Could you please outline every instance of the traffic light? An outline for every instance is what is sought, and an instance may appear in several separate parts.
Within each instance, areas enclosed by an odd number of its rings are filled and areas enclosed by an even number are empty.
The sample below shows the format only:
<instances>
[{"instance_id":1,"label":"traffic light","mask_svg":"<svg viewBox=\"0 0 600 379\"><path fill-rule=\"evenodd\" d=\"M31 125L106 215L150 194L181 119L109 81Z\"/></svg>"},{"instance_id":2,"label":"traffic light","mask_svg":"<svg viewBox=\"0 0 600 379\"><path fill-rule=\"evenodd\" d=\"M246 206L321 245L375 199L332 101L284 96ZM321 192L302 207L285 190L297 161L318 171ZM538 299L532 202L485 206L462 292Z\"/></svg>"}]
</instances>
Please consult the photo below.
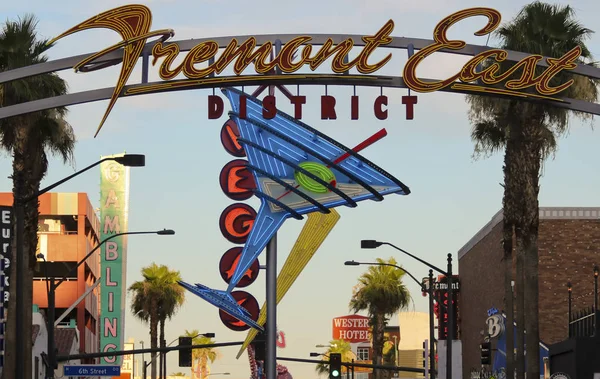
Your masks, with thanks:
<instances>
[{"instance_id":1,"label":"traffic light","mask_svg":"<svg viewBox=\"0 0 600 379\"><path fill-rule=\"evenodd\" d=\"M179 367L192 367L192 348L179 349ZM192 346L192 337L179 337L179 346Z\"/></svg>"},{"instance_id":2,"label":"traffic light","mask_svg":"<svg viewBox=\"0 0 600 379\"><path fill-rule=\"evenodd\" d=\"M429 374L428 375L429 367L429 349L428 340L426 339L423 343L423 366L425 370L424 375L425 378L428 378Z\"/></svg>"},{"instance_id":3,"label":"traffic light","mask_svg":"<svg viewBox=\"0 0 600 379\"><path fill-rule=\"evenodd\" d=\"M484 342L480 345L481 353L481 364L484 365L490 365L491 363L491 346L490 342Z\"/></svg>"},{"instance_id":4,"label":"traffic light","mask_svg":"<svg viewBox=\"0 0 600 379\"><path fill-rule=\"evenodd\" d=\"M329 377L330 379L334 379L341 378L341 354L339 353L330 353L329 355L330 373Z\"/></svg>"}]
</instances>

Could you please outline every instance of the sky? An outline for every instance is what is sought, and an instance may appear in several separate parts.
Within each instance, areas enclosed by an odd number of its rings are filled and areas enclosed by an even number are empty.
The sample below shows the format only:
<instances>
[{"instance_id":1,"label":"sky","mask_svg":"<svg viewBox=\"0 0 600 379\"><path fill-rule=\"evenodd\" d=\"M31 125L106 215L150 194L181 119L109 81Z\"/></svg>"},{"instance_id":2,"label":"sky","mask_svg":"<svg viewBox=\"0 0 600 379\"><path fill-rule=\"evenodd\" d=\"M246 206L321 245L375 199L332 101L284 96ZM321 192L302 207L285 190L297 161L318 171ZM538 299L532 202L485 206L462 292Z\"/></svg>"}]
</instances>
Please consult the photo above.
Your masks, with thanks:
<instances>
[{"instance_id":1,"label":"sky","mask_svg":"<svg viewBox=\"0 0 600 379\"><path fill-rule=\"evenodd\" d=\"M407 90L382 89L390 99L388 120L379 121L373 116L372 103L380 89L356 88L361 100L360 120L350 121L349 101L352 89L329 86L328 93L339 99L338 120L320 120L319 97L325 92L324 86L300 87L300 92L307 96L303 121L351 147L384 127L389 135L362 154L404 182L413 192L408 196L389 196L382 202L362 202L356 209L340 208L341 219L278 307L278 327L286 333L287 348L279 350L278 356L307 358L317 344L327 343L332 337L332 318L350 314L348 304L357 278L367 267L344 267L345 260L371 261L392 256L417 278L427 276L427 267L390 248L360 250L360 239L387 240L438 266L445 266L447 253L455 254L501 208L502 154L474 159L467 105L463 95L438 93L418 94L414 120L406 120L401 98ZM44 187L107 155L122 152L146 154L146 168L131 168L130 216L129 229L140 231L173 228L176 236L135 236L128 239L127 286L141 278L140 269L154 262L179 270L184 280L219 289L226 287L217 270L220 256L232 246L218 231L220 212L233 202L223 194L217 182L220 169L233 158L220 146L219 133L227 115L213 121L207 118L207 97L212 91L200 90L120 99L96 139L92 137L107 107L107 101L71 106L68 118L78 137L74 165L64 165L60 159L52 158ZM442 18L460 9L477 6L493 7L502 13L504 21L511 19L527 1L477 2L470 0L341 0L292 2L221 0L138 0L151 8L153 16L152 29L173 28L176 34L171 40L255 34L316 33L372 35L390 18L396 22L392 35L431 39L433 28ZM597 196L600 134L593 131L593 122L572 119L569 135L561 139L558 153L544 164L539 206L600 206ZM39 34L50 39L93 15L128 2L112 0L94 2L25 0L17 2L0 2L0 19L5 20L33 12L39 19ZM215 333L217 342L242 341L247 333L229 331L221 322L216 308L188 292L184 306L165 327L168 343L188 329ZM115 32L91 29L62 39L49 52L50 59L95 52L120 41ZM72 92L114 86L120 66L89 73L60 72ZM454 74L469 58L439 53L419 67L419 76L442 79ZM250 377L246 354L236 361L237 347L220 349L221 356L212 366L212 373L231 372L231 379ZM87 173L59 187L60 192L87 192L94 206L99 206L100 169ZM278 232L278 264L281 268L305 221L288 220ZM483 25L482 17L463 21L451 30L450 37L485 46L488 38L472 34ZM595 30L600 3L590 0L569 1L583 25ZM134 319L127 310L125 337L149 344L148 327ZM400 76L407 57L405 50L393 50L393 58L379 74ZM3 152L0 161L0 191L11 191L11 158ZM408 310L426 312L427 304L415 282L406 282L414 300ZM297 378L317 377L312 365L283 362ZM265 276L262 271L255 283L245 289L263 304ZM596 34L587 43L593 55L600 56L600 39ZM177 368L177 353L169 353L168 373L187 370ZM137 67L128 84L139 82L141 69ZM159 80L155 69L150 68L150 80ZM257 198L246 201L258 210ZM291 113L292 108L284 104L280 109Z\"/></svg>"}]
</instances>

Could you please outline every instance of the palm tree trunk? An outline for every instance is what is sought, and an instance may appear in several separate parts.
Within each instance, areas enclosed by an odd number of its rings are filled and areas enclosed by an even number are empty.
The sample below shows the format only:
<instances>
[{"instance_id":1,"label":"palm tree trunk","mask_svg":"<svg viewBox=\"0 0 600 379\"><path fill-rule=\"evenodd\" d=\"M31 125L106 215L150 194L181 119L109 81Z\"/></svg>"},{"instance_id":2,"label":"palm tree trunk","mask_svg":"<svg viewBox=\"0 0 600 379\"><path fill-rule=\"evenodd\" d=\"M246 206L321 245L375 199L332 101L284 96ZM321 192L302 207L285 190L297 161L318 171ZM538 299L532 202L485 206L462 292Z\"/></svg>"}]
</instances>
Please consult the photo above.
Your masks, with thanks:
<instances>
[{"instance_id":1,"label":"palm tree trunk","mask_svg":"<svg viewBox=\"0 0 600 379\"><path fill-rule=\"evenodd\" d=\"M380 365L382 364L383 343L384 337L384 332L385 326L384 315L376 314L378 315L373 315L373 331L372 335L373 345L373 364ZM373 379L384 379L383 371L379 369L373 369L373 375L374 373Z\"/></svg>"},{"instance_id":2,"label":"palm tree trunk","mask_svg":"<svg viewBox=\"0 0 600 379\"><path fill-rule=\"evenodd\" d=\"M158 348L157 338L158 340L158 318L156 314L156 308L153 308L153 313L150 318L150 330L151 348ZM151 354L151 379L157 379L156 353L155 352Z\"/></svg>"},{"instance_id":3,"label":"palm tree trunk","mask_svg":"<svg viewBox=\"0 0 600 379\"><path fill-rule=\"evenodd\" d=\"M23 262L23 272L17 273L16 269L16 240L13 244L13 251L11 265L11 275L9 279L9 306L6 330L5 345L8 349L5 356L4 378L11 378L17 364L23 364L22 362L16 362L16 353L15 349L17 336L16 325L16 302L17 296L24 302L24 312L23 319L25 336L23 336L24 362L32 362L33 341L31 337L33 320L33 272L36 262L36 255L38 239L38 201L30 201L24 205ZM15 199L27 198L36 194L39 190L40 183L47 169L47 161L43 151L28 151L30 146L38 147L29 139L28 130L23 127L18 127L16 134L16 139L13 156L13 195ZM23 285L22 292L17 295L16 276L20 274L23 278ZM24 373L26 378L32 377L32 364L25 364Z\"/></svg>"},{"instance_id":4,"label":"palm tree trunk","mask_svg":"<svg viewBox=\"0 0 600 379\"><path fill-rule=\"evenodd\" d=\"M515 232L517 242L516 277L516 320L517 327L516 344L516 365L517 379L524 379L525 365L524 349L525 339L525 334L524 299L524 253L522 249L521 234L520 228L516 228Z\"/></svg>"},{"instance_id":5,"label":"palm tree trunk","mask_svg":"<svg viewBox=\"0 0 600 379\"><path fill-rule=\"evenodd\" d=\"M515 150L518 146L514 136L509 136L506 144L503 169L504 175L503 218L503 247L504 253L503 257L504 263L504 306L506 314L506 323L505 327L506 339L506 374L508 379L514 379L515 370L514 353L514 297L512 288L513 274L513 245L514 227L517 209L520 205L520 201L515 201L522 198L516 175L518 169L515 158Z\"/></svg>"},{"instance_id":6,"label":"palm tree trunk","mask_svg":"<svg viewBox=\"0 0 600 379\"><path fill-rule=\"evenodd\" d=\"M524 130L527 151L524 170L527 176L524 188L523 229L522 239L524 256L524 274L525 319L527 334L526 355L527 378L540 378L539 325L539 262L537 241L539 228L539 204L538 200L539 190L539 181L542 158L541 146L538 140L537 132L542 126L534 122L530 122L525 125ZM537 117L537 120L543 120L543 115Z\"/></svg>"}]
</instances>

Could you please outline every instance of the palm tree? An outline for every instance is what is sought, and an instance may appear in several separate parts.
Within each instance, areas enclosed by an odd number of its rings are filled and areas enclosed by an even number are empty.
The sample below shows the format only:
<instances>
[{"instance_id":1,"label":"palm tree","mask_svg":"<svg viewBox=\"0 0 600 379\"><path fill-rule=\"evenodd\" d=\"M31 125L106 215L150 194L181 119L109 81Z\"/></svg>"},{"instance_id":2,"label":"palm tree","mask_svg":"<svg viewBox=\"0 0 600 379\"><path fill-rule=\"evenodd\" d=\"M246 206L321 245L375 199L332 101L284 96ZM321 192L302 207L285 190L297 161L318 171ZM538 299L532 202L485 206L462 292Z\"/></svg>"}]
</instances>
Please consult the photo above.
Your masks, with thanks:
<instances>
[{"instance_id":1,"label":"palm tree","mask_svg":"<svg viewBox=\"0 0 600 379\"><path fill-rule=\"evenodd\" d=\"M8 118L0 120L0 146L11 154L13 158L13 195L16 200L32 196L39 190L41 181L47 173L48 165L48 153L60 156L65 162L73 162L73 154L75 139L72 127L65 121L66 109L62 107ZM48 40L38 38L36 31L37 22L34 16L27 15L15 21L6 21L0 32L0 71L6 71L46 62L48 59L45 53L52 45L47 44ZM9 293L9 308L15 309L17 295L25 302L25 325L32 326L33 273L36 260L38 217L38 201L27 203L24 207L24 232L23 239L25 259L24 272L18 274L24 277L23 293L16 294L16 265L11 265ZM49 73L0 84L0 107L4 107L55 96L67 94L67 86L64 80L54 73ZM8 312L5 346L16 346L15 312ZM13 349L7 349L5 357L4 372L14 372L16 355ZM26 354L24 358L26 362L31 361L32 341L26 338L24 340ZM31 365L25 365L26 376L31 376Z\"/></svg>"},{"instance_id":2,"label":"palm tree","mask_svg":"<svg viewBox=\"0 0 600 379\"><path fill-rule=\"evenodd\" d=\"M219 351L214 348L192 349L192 358L191 379L203 379L207 377L209 373L209 362L212 363L219 358ZM215 344L214 340L208 337L201 335L198 330L193 330L191 331L185 330L185 337L192 337L192 344L196 345Z\"/></svg>"},{"instance_id":3,"label":"palm tree","mask_svg":"<svg viewBox=\"0 0 600 379\"><path fill-rule=\"evenodd\" d=\"M141 269L143 280L135 282L130 286L129 291L133 294L131 307L133 315L150 326L150 332L151 348L158 348L159 323L161 327L160 334L161 341L164 341L164 323L166 318L170 318L184 301L184 293L177 284L177 280L181 279L178 271L172 271L166 266L153 263L149 266ZM151 377L155 379L157 374L156 359L156 353L153 353L151 360Z\"/></svg>"},{"instance_id":4,"label":"palm tree","mask_svg":"<svg viewBox=\"0 0 600 379\"><path fill-rule=\"evenodd\" d=\"M327 350L323 355L324 360L329 360L329 355L332 353L340 353L342 362L351 362L353 359L356 360L356 356L352 351L350 343L342 339L330 340L330 346ZM328 375L330 368L328 364L318 363L315 370L319 374ZM342 366L342 371L346 370L346 368Z\"/></svg>"},{"instance_id":5,"label":"palm tree","mask_svg":"<svg viewBox=\"0 0 600 379\"><path fill-rule=\"evenodd\" d=\"M517 319L517 379L523 379L523 356L527 357L527 377L539 377L539 323L538 254L537 243L539 220L539 207L538 200L540 171L543 161L557 149L557 139L568 131L570 115L568 111L542 103L521 103L515 100L502 100L470 95L467 99L471 106L470 119L474 126L472 136L476 143L476 153L490 153L504 149L505 153L504 178L504 231L503 235L505 279L505 293L507 312L512 306L512 293L510 285L512 278L512 248L513 230L516 243L517 257L516 261ZM514 20L496 31L501 41L501 48L552 57L560 57L578 45L582 52L578 64L591 64L591 54L585 44L592 31L582 26L575 18L573 9L569 6L550 5L537 1L524 7ZM560 94L564 96L587 101L596 101L598 96L597 81L563 71L553 81L552 85L557 86L573 79L573 85ZM527 352L523 354L524 334L525 329L528 337ZM508 320L507 334L512 337L512 320ZM574 111L575 116L585 119L591 116ZM502 63L501 71L507 70L508 64ZM510 346L507 339L507 351L511 351ZM536 68L537 75L544 69Z\"/></svg>"},{"instance_id":6,"label":"palm tree","mask_svg":"<svg viewBox=\"0 0 600 379\"><path fill-rule=\"evenodd\" d=\"M402 282L402 278L405 274L404 270L390 266L376 265L371 267L359 277L358 282L349 305L352 311L357 312L366 310L370 318L370 324L372 328L373 348L373 364L381 365L382 363L385 327L389 318L400 310L407 308L411 300L410 292ZM398 264L393 257L386 261L378 257L377 262L394 265ZM374 375L375 379L382 378L381 370L375 370Z\"/></svg>"}]
</instances>

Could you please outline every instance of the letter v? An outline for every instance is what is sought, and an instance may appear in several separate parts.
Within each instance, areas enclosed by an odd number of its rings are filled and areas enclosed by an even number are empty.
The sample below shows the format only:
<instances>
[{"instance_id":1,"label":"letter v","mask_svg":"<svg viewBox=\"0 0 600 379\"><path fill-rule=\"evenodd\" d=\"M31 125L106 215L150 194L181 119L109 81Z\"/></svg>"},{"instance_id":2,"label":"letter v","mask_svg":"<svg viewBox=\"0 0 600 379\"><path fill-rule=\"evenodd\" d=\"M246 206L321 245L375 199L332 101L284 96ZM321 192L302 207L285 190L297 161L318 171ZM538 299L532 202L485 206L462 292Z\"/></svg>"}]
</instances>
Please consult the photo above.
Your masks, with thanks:
<instances>
[{"instance_id":1,"label":"letter v","mask_svg":"<svg viewBox=\"0 0 600 379\"><path fill-rule=\"evenodd\" d=\"M114 62L109 62L84 70L85 65L90 63L96 59L122 47L127 46L123 51L123 62L121 72L107 109L99 126L94 136L96 137L114 106L133 70L148 38L157 35L162 35L164 42L173 35L173 31L168 29L149 32L152 19L151 10L145 6L136 4L118 7L95 16L79 24L48 42L49 45L66 36L84 30L96 28L105 28L115 31L121 35L122 41L88 57L73 67L76 71L91 71L95 69L107 67Z\"/></svg>"}]
</instances>

